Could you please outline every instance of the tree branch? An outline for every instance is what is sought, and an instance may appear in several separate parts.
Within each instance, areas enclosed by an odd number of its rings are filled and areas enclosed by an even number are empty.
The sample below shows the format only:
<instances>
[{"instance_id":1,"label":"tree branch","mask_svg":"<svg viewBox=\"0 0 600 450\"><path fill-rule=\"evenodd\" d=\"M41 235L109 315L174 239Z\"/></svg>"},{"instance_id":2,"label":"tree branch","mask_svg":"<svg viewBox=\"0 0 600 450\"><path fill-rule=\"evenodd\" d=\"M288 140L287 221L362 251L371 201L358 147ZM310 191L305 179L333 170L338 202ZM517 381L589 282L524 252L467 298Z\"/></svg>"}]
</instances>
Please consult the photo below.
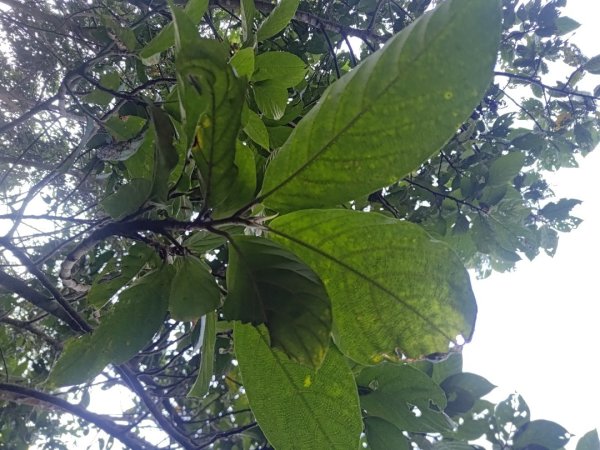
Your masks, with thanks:
<instances>
[{"instance_id":1,"label":"tree branch","mask_svg":"<svg viewBox=\"0 0 600 450\"><path fill-rule=\"evenodd\" d=\"M158 450L158 448L128 431L129 427L120 426L103 416L91 412L86 409L55 396L36 390L17 385L6 383L0 383L0 392L5 393L1 396L5 400L17 403L22 403L37 407L46 405L51 407L52 409L57 408L74 415L92 424L120 441L129 448L133 449L154 450Z\"/></svg>"}]
</instances>

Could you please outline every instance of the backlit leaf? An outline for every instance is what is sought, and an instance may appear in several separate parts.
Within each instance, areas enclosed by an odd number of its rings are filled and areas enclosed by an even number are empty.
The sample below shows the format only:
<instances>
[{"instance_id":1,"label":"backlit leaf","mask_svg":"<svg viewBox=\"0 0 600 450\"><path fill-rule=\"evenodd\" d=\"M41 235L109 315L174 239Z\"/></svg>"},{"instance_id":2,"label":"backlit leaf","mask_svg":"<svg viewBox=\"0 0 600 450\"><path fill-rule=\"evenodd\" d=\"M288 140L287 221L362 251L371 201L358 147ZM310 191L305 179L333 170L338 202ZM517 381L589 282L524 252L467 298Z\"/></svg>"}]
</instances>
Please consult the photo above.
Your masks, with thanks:
<instances>
[{"instance_id":1,"label":"backlit leaf","mask_svg":"<svg viewBox=\"0 0 600 450\"><path fill-rule=\"evenodd\" d=\"M375 213L341 210L305 210L282 216L271 222L269 236L288 248L312 268L324 282L332 303L336 343L343 353L363 364L374 364L385 358L396 358L399 353L415 359L433 353L448 351L448 347L460 334L467 342L472 335L476 314L476 303L471 288L468 274L453 251L444 243L434 240L417 225L392 219Z\"/></svg>"},{"instance_id":2,"label":"backlit leaf","mask_svg":"<svg viewBox=\"0 0 600 450\"><path fill-rule=\"evenodd\" d=\"M267 18L261 24L257 32L257 39L259 42L269 38L277 34L286 27L294 16L301 0L280 0L276 7L271 12Z\"/></svg>"},{"instance_id":3,"label":"backlit leaf","mask_svg":"<svg viewBox=\"0 0 600 450\"><path fill-rule=\"evenodd\" d=\"M216 309L220 303L220 295L218 286L214 278L210 273L210 269L205 263L195 256L186 256L176 261L175 266L176 272L172 280L169 301L169 310L173 319L183 321L194 321L198 319L202 316Z\"/></svg>"},{"instance_id":4,"label":"backlit leaf","mask_svg":"<svg viewBox=\"0 0 600 450\"><path fill-rule=\"evenodd\" d=\"M320 369L316 371L290 360L279 350L270 348L268 333L265 328L257 329L252 326L235 323L234 346L242 377L243 384L252 410L261 429L273 447L279 449L345 450L358 448L362 424L354 378L343 357L334 347L330 348Z\"/></svg>"},{"instance_id":5,"label":"backlit leaf","mask_svg":"<svg viewBox=\"0 0 600 450\"><path fill-rule=\"evenodd\" d=\"M319 102L299 123L286 143L270 162L265 175L261 198L268 207L281 211L334 205L368 194L397 180L417 167L448 140L480 100L490 81L499 39L500 23L500 2L493 0L452 0L441 3L433 12L426 14L387 42L385 46L335 83L324 93Z\"/></svg>"}]
</instances>

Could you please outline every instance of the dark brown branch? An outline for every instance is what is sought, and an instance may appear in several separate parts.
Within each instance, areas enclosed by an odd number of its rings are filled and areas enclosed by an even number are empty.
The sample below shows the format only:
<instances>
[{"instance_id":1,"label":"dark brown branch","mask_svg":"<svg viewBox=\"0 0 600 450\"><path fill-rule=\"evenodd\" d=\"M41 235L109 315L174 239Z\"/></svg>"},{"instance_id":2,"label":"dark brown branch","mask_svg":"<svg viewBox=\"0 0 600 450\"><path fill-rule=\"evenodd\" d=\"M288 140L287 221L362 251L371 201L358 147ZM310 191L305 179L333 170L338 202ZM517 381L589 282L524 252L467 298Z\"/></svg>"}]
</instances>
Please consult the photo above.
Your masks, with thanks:
<instances>
[{"instance_id":1,"label":"dark brown branch","mask_svg":"<svg viewBox=\"0 0 600 450\"><path fill-rule=\"evenodd\" d=\"M153 445L129 432L129 427L121 426L101 415L93 413L79 406L60 398L40 391L17 385L6 383L0 383L0 393L5 395L0 395L3 399L17 403L22 403L37 407L42 406L50 407L52 409L57 408L80 418L92 424L120 441L129 448L133 449L154 450L159 450Z\"/></svg>"}]
</instances>

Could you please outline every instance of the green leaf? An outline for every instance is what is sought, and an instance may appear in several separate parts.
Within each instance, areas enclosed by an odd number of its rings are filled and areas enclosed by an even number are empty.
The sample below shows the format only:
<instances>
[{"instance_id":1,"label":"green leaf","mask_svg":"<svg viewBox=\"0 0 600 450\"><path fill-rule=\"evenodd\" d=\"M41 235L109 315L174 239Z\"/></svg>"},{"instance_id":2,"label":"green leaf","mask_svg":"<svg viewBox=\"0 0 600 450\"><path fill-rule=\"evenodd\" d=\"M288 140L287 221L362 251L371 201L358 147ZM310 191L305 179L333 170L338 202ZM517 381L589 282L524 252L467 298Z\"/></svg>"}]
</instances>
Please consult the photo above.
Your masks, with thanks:
<instances>
[{"instance_id":1,"label":"green leaf","mask_svg":"<svg viewBox=\"0 0 600 450\"><path fill-rule=\"evenodd\" d=\"M154 57L174 45L175 39L173 22L171 22L161 29L161 31L142 49L139 55L142 60L145 64L152 65ZM198 24L208 9L209 0L189 0L184 8L184 12L193 24Z\"/></svg>"},{"instance_id":2,"label":"green leaf","mask_svg":"<svg viewBox=\"0 0 600 450\"><path fill-rule=\"evenodd\" d=\"M257 32L257 39L259 42L269 38L277 34L284 29L290 22L294 16L301 0L280 0L276 7L271 12L267 18L261 24Z\"/></svg>"},{"instance_id":3,"label":"green leaf","mask_svg":"<svg viewBox=\"0 0 600 450\"><path fill-rule=\"evenodd\" d=\"M103 316L100 324L91 335L76 339L64 349L49 378L49 383L56 386L62 386L83 383L98 374L109 363L120 364L127 361L148 343L162 324L167 311L172 270L170 266L163 266L160 270L152 272L139 279L131 286L119 294L119 300L112 310Z\"/></svg>"},{"instance_id":4,"label":"green leaf","mask_svg":"<svg viewBox=\"0 0 600 450\"><path fill-rule=\"evenodd\" d=\"M316 274L294 255L277 244L263 238L250 236L238 236L231 241L229 247L229 263L227 271L227 281L228 293L223 310L225 317L230 320L240 320L245 323L265 324L269 332L271 345L282 351L293 360L311 367L318 368L322 363L329 346L331 327L331 305L324 287Z\"/></svg>"},{"instance_id":5,"label":"green leaf","mask_svg":"<svg viewBox=\"0 0 600 450\"><path fill-rule=\"evenodd\" d=\"M579 28L581 25L580 23L569 17L563 16L556 19L555 24L557 30L557 34L560 36L571 32Z\"/></svg>"},{"instance_id":6,"label":"green leaf","mask_svg":"<svg viewBox=\"0 0 600 450\"><path fill-rule=\"evenodd\" d=\"M119 220L139 210L144 204L150 195L152 184L148 179L131 179L128 184L122 185L118 190L100 202L105 211L115 220Z\"/></svg>"},{"instance_id":7,"label":"green leaf","mask_svg":"<svg viewBox=\"0 0 600 450\"><path fill-rule=\"evenodd\" d=\"M129 249L128 254L123 257L118 266L115 259L109 261L105 267L94 280L90 289L86 297L87 302L93 306L100 307L104 305L120 289L134 278L137 274L152 257L154 253L152 249L141 243L135 243Z\"/></svg>"},{"instance_id":8,"label":"green leaf","mask_svg":"<svg viewBox=\"0 0 600 450\"><path fill-rule=\"evenodd\" d=\"M252 77L252 82L269 81L285 88L293 87L303 81L307 70L305 62L297 56L291 53L279 51L264 52L255 58L255 71Z\"/></svg>"},{"instance_id":9,"label":"green leaf","mask_svg":"<svg viewBox=\"0 0 600 450\"><path fill-rule=\"evenodd\" d=\"M226 243L226 239L222 236L204 230L200 230L195 232L183 242L183 246L197 254L202 254L221 246Z\"/></svg>"},{"instance_id":10,"label":"green leaf","mask_svg":"<svg viewBox=\"0 0 600 450\"><path fill-rule=\"evenodd\" d=\"M569 442L569 434L566 429L552 421L542 420L535 420L525 424L518 429L513 439L513 448L517 450L529 448L529 446L536 448L542 447L548 450L555 450L563 447Z\"/></svg>"},{"instance_id":11,"label":"green leaf","mask_svg":"<svg viewBox=\"0 0 600 450\"><path fill-rule=\"evenodd\" d=\"M279 449L345 450L358 448L362 424L354 378L343 357L334 347L330 348L320 369L316 371L290 360L278 350L270 347L268 333L265 328L257 329L252 326L236 323L234 334L235 351L249 403L259 425L272 446Z\"/></svg>"},{"instance_id":12,"label":"green leaf","mask_svg":"<svg viewBox=\"0 0 600 450\"><path fill-rule=\"evenodd\" d=\"M240 4L241 8L242 34L242 38L245 43L249 44L252 42L254 18L256 11L254 0L241 0Z\"/></svg>"},{"instance_id":13,"label":"green leaf","mask_svg":"<svg viewBox=\"0 0 600 450\"><path fill-rule=\"evenodd\" d=\"M260 117L253 110L248 110L248 120L244 128L244 132L256 143L268 151L270 149L269 144L269 134L267 129L264 123ZM287 92L286 95L287 98Z\"/></svg>"},{"instance_id":14,"label":"green leaf","mask_svg":"<svg viewBox=\"0 0 600 450\"><path fill-rule=\"evenodd\" d=\"M155 107L150 107L150 113L153 124L152 130L155 134L155 145L153 169L152 194L153 198L159 201L166 201L169 187L169 180L171 173L176 166L179 160L178 152L173 143L175 135L175 129L167 113L162 109Z\"/></svg>"},{"instance_id":15,"label":"green leaf","mask_svg":"<svg viewBox=\"0 0 600 450\"><path fill-rule=\"evenodd\" d=\"M411 448L409 442L398 427L387 421L378 417L373 417L369 416L364 418L365 431L368 444L370 450L410 450Z\"/></svg>"},{"instance_id":16,"label":"green leaf","mask_svg":"<svg viewBox=\"0 0 600 450\"><path fill-rule=\"evenodd\" d=\"M489 84L498 46L501 20L499 2L494 0L454 0L441 3L432 13L427 13L387 42L385 46L331 86L295 129L286 143L270 162L265 175L261 198L266 206L279 211L331 206L366 195L392 183L416 168L450 138L480 100Z\"/></svg>"},{"instance_id":17,"label":"green leaf","mask_svg":"<svg viewBox=\"0 0 600 450\"><path fill-rule=\"evenodd\" d=\"M120 117L113 115L104 122L104 126L117 141L126 141L135 138L141 131L146 122L146 120L140 117L134 116L126 116Z\"/></svg>"},{"instance_id":18,"label":"green leaf","mask_svg":"<svg viewBox=\"0 0 600 450\"><path fill-rule=\"evenodd\" d=\"M505 155L501 156L494 160L490 167L489 171L488 186L494 186L503 185L510 181L519 173L525 162L525 155L521 152L512 152Z\"/></svg>"},{"instance_id":19,"label":"green leaf","mask_svg":"<svg viewBox=\"0 0 600 450\"><path fill-rule=\"evenodd\" d=\"M388 421L402 430L412 432L439 432L445 430L452 430L453 423L443 412L446 405L446 398L443 390L426 375L422 372L405 364L382 363L380 365L363 369L357 377L357 383L361 391L369 391L360 396L361 408L365 410L369 416L375 416Z\"/></svg>"},{"instance_id":20,"label":"green leaf","mask_svg":"<svg viewBox=\"0 0 600 450\"><path fill-rule=\"evenodd\" d=\"M465 372L452 375L446 378L440 385L446 394L448 401L446 412L451 415L468 412L475 404L477 401L496 387L480 375Z\"/></svg>"},{"instance_id":21,"label":"green leaf","mask_svg":"<svg viewBox=\"0 0 600 450\"><path fill-rule=\"evenodd\" d=\"M494 410L494 415L498 422L500 428L504 428L506 424L512 424L516 427L520 427L530 421L530 411L526 402L520 395L512 394L505 400L497 404Z\"/></svg>"},{"instance_id":22,"label":"green leaf","mask_svg":"<svg viewBox=\"0 0 600 450\"><path fill-rule=\"evenodd\" d=\"M169 301L169 309L171 316L174 320L185 321L194 321L206 314L216 309L220 304L220 294L218 286L207 265L197 257L193 256L186 256L176 261L175 265L176 269L176 273L172 280Z\"/></svg>"},{"instance_id":23,"label":"green leaf","mask_svg":"<svg viewBox=\"0 0 600 450\"><path fill-rule=\"evenodd\" d=\"M288 92L286 87L282 87L281 85L271 81L263 81L265 82L254 83L253 88L256 102L261 112L267 117L274 120L278 120L284 116L288 101Z\"/></svg>"},{"instance_id":24,"label":"green leaf","mask_svg":"<svg viewBox=\"0 0 600 450\"><path fill-rule=\"evenodd\" d=\"M593 429L580 438L576 446L576 450L600 450L600 442L597 430Z\"/></svg>"},{"instance_id":25,"label":"green leaf","mask_svg":"<svg viewBox=\"0 0 600 450\"><path fill-rule=\"evenodd\" d=\"M593 74L600 74L600 55L596 55L590 59L589 60L583 67L583 69Z\"/></svg>"},{"instance_id":26,"label":"green leaf","mask_svg":"<svg viewBox=\"0 0 600 450\"><path fill-rule=\"evenodd\" d=\"M206 206L213 208L217 207L233 193L232 182L238 175L238 168L235 163L237 136L241 126L241 113L245 99L246 81L237 77L228 63L228 51L226 45L207 39L200 39L194 27L174 8L176 30L176 36L183 43L177 45L176 62L178 81L178 89L185 132L188 142L192 143L192 154L201 175L201 184Z\"/></svg>"},{"instance_id":27,"label":"green leaf","mask_svg":"<svg viewBox=\"0 0 600 450\"><path fill-rule=\"evenodd\" d=\"M548 203L540 210L540 214L546 218L553 221L562 221L568 219L573 208L578 205L581 204L581 200L571 199L560 199L557 203L553 202Z\"/></svg>"},{"instance_id":28,"label":"green leaf","mask_svg":"<svg viewBox=\"0 0 600 450\"><path fill-rule=\"evenodd\" d=\"M194 384L187 395L189 397L196 397L203 398L208 392L210 384L214 371L215 348L216 338L216 330L217 312L211 312L201 319L202 328L201 335L202 342L201 349L201 360L198 375Z\"/></svg>"},{"instance_id":29,"label":"green leaf","mask_svg":"<svg viewBox=\"0 0 600 450\"><path fill-rule=\"evenodd\" d=\"M234 180L230 180L230 184L228 188L228 193L217 207L213 209L212 217L217 218L226 217L234 213L245 205L249 204L255 195L257 181L256 164L253 151L245 144L238 140L236 141L235 166L237 169L237 175Z\"/></svg>"},{"instance_id":30,"label":"green leaf","mask_svg":"<svg viewBox=\"0 0 600 450\"><path fill-rule=\"evenodd\" d=\"M96 346L92 335L88 334L83 336L71 338L65 343L63 351L46 382L50 386L67 386L79 384L91 379L101 372L108 363L102 352L101 347Z\"/></svg>"},{"instance_id":31,"label":"green leaf","mask_svg":"<svg viewBox=\"0 0 600 450\"><path fill-rule=\"evenodd\" d=\"M312 268L324 282L332 303L336 343L343 353L365 365L374 364L385 358L394 358L399 352L411 358L418 358L429 354L448 351L448 346L460 334L467 342L472 335L476 314L476 303L470 285L469 276L456 255L446 244L434 240L417 225L397 220L375 213L341 210L308 210L295 212L278 218L271 222L269 236L288 248Z\"/></svg>"},{"instance_id":32,"label":"green leaf","mask_svg":"<svg viewBox=\"0 0 600 450\"><path fill-rule=\"evenodd\" d=\"M82 98L85 102L97 104L102 106L106 106L115 98L112 94L96 87L93 91ZM103 87L115 91L119 88L121 81L120 75L115 70L110 70L100 77L99 84Z\"/></svg>"},{"instance_id":33,"label":"green leaf","mask_svg":"<svg viewBox=\"0 0 600 450\"><path fill-rule=\"evenodd\" d=\"M248 79L250 79L255 69L255 56L254 49L249 47L238 50L232 57L230 60L231 67L232 65L238 77L245 77Z\"/></svg>"}]
</instances>

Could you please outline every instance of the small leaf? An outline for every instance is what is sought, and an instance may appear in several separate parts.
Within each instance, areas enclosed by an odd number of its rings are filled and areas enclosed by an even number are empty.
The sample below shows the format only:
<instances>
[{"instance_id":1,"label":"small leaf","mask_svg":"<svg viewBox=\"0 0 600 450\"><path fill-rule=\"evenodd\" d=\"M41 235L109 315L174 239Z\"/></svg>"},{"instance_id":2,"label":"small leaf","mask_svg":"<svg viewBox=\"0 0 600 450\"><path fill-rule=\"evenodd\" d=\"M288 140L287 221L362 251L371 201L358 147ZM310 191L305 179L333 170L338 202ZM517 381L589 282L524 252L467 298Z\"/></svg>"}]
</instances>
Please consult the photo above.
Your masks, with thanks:
<instances>
[{"instance_id":1,"label":"small leaf","mask_svg":"<svg viewBox=\"0 0 600 450\"><path fill-rule=\"evenodd\" d=\"M227 319L256 324L264 323L268 329L272 346L281 350L292 359L300 363L316 368L320 366L329 346L331 327L331 305L325 289L316 274L291 253L273 242L263 238L248 236L237 236L230 242L227 275L228 294L224 306L223 311Z\"/></svg>"},{"instance_id":2,"label":"small leaf","mask_svg":"<svg viewBox=\"0 0 600 450\"><path fill-rule=\"evenodd\" d=\"M171 22L161 29L161 31L140 51L140 57L145 64L150 65L149 63L157 63L158 61L152 61L156 54L159 54L174 45L175 40L173 23ZM192 23L198 24L208 8L209 0L189 0L184 9L185 14L188 16Z\"/></svg>"},{"instance_id":3,"label":"small leaf","mask_svg":"<svg viewBox=\"0 0 600 450\"><path fill-rule=\"evenodd\" d=\"M354 378L343 357L334 347L330 348L320 369L316 371L290 360L278 350L270 347L268 332L263 328L257 329L252 326L235 323L234 344L243 382L251 409L261 429L273 447L284 449L310 449L345 450L358 448L362 425L357 392Z\"/></svg>"},{"instance_id":4,"label":"small leaf","mask_svg":"<svg viewBox=\"0 0 600 450\"><path fill-rule=\"evenodd\" d=\"M488 186L496 186L505 184L513 179L519 172L523 166L525 161L525 155L521 152L512 152L508 154L501 156L494 160L489 169Z\"/></svg>"},{"instance_id":5,"label":"small leaf","mask_svg":"<svg viewBox=\"0 0 600 450\"><path fill-rule=\"evenodd\" d=\"M411 358L419 358L436 352L447 353L449 344L460 334L467 342L472 335L476 314L476 304L467 273L457 256L446 244L432 239L423 229L414 224L389 218L380 214L339 209L335 210L304 210L276 218L269 226L269 237L284 245L315 271L323 281L332 302L335 340L342 353L365 365L375 364L386 358L394 358L400 353Z\"/></svg>"},{"instance_id":6,"label":"small leaf","mask_svg":"<svg viewBox=\"0 0 600 450\"><path fill-rule=\"evenodd\" d=\"M257 32L257 39L259 42L269 38L277 34L284 29L290 22L294 16L301 0L280 0L279 2L260 26Z\"/></svg>"},{"instance_id":7,"label":"small leaf","mask_svg":"<svg viewBox=\"0 0 600 450\"><path fill-rule=\"evenodd\" d=\"M115 98L112 94L98 88L96 88L91 92L82 98L85 102L97 104L102 106L106 106ZM105 88L115 91L117 90L121 82L120 76L115 70L111 70L100 77L99 84Z\"/></svg>"},{"instance_id":8,"label":"small leaf","mask_svg":"<svg viewBox=\"0 0 600 450\"><path fill-rule=\"evenodd\" d=\"M278 120L284 116L288 101L288 93L287 88L270 81L264 81L266 82L255 83L253 87L256 102L261 112L267 117L274 120Z\"/></svg>"},{"instance_id":9,"label":"small leaf","mask_svg":"<svg viewBox=\"0 0 600 450\"><path fill-rule=\"evenodd\" d=\"M134 278L137 274L152 257L154 253L152 249L141 243L135 243L129 249L128 254L123 257L118 266L115 259L110 260L105 267L94 280L90 289L86 297L87 302L93 306L100 307L109 301L115 293Z\"/></svg>"},{"instance_id":10,"label":"small leaf","mask_svg":"<svg viewBox=\"0 0 600 450\"><path fill-rule=\"evenodd\" d=\"M462 372L452 375L446 378L440 385L446 394L448 401L446 412L453 416L457 414L468 412L475 405L476 401L494 389L494 385L484 378L475 374Z\"/></svg>"},{"instance_id":11,"label":"small leaf","mask_svg":"<svg viewBox=\"0 0 600 450\"><path fill-rule=\"evenodd\" d=\"M307 70L305 62L297 56L288 52L276 51L262 53L255 58L255 71L252 77L252 82L270 81L284 88L293 87L303 81Z\"/></svg>"},{"instance_id":12,"label":"small leaf","mask_svg":"<svg viewBox=\"0 0 600 450\"><path fill-rule=\"evenodd\" d=\"M152 197L157 200L162 201L166 201L168 193L170 175L177 165L179 160L178 152L173 143L175 135L175 129L167 113L162 109L155 107L150 107L150 113L153 124L152 130L155 132L155 145L153 171L152 192Z\"/></svg>"},{"instance_id":13,"label":"small leaf","mask_svg":"<svg viewBox=\"0 0 600 450\"><path fill-rule=\"evenodd\" d=\"M205 396L208 392L210 384L214 371L215 348L216 338L216 330L217 312L211 312L201 319L201 334L202 344L200 348L201 356L200 366L197 378L194 384L187 395L189 397L196 397L201 398Z\"/></svg>"},{"instance_id":14,"label":"small leaf","mask_svg":"<svg viewBox=\"0 0 600 450\"><path fill-rule=\"evenodd\" d=\"M597 430L593 429L580 438L576 446L576 450L600 450L600 442Z\"/></svg>"},{"instance_id":15,"label":"small leaf","mask_svg":"<svg viewBox=\"0 0 600 450\"><path fill-rule=\"evenodd\" d=\"M254 0L241 0L240 4L241 8L242 30L242 38L244 42L249 44L252 41L254 17L256 13L256 9L255 7Z\"/></svg>"},{"instance_id":16,"label":"small leaf","mask_svg":"<svg viewBox=\"0 0 600 450\"><path fill-rule=\"evenodd\" d=\"M255 56L254 49L249 47L250 48L244 48L239 50L234 54L230 60L230 63L233 67L238 77L245 77L249 79L252 75L255 69Z\"/></svg>"},{"instance_id":17,"label":"small leaf","mask_svg":"<svg viewBox=\"0 0 600 450\"><path fill-rule=\"evenodd\" d=\"M571 199L560 199L557 203L553 202L548 203L540 210L540 214L546 218L552 221L562 221L568 219L573 208L578 205L581 204L581 200Z\"/></svg>"},{"instance_id":18,"label":"small leaf","mask_svg":"<svg viewBox=\"0 0 600 450\"><path fill-rule=\"evenodd\" d=\"M563 16L556 19L555 24L557 30L557 34L560 36L571 32L579 28L581 25L580 23L569 17Z\"/></svg>"},{"instance_id":19,"label":"small leaf","mask_svg":"<svg viewBox=\"0 0 600 450\"><path fill-rule=\"evenodd\" d=\"M135 138L141 131L146 122L146 120L140 117L134 116L127 116L119 117L113 115L105 121L104 125L113 137L118 141L126 141Z\"/></svg>"},{"instance_id":20,"label":"small leaf","mask_svg":"<svg viewBox=\"0 0 600 450\"><path fill-rule=\"evenodd\" d=\"M400 365L388 363L383 363L379 365L363 369L357 377L357 383L359 387L368 392L360 396L361 408L365 410L369 416L374 416L388 421L402 430L412 432L436 432L452 430L453 422L442 412L446 406L446 398L442 389L421 371L407 365Z\"/></svg>"},{"instance_id":21,"label":"small leaf","mask_svg":"<svg viewBox=\"0 0 600 450\"><path fill-rule=\"evenodd\" d=\"M593 57L583 66L583 69L593 74L600 74L600 55L597 55Z\"/></svg>"},{"instance_id":22,"label":"small leaf","mask_svg":"<svg viewBox=\"0 0 600 450\"><path fill-rule=\"evenodd\" d=\"M244 128L244 132L255 142L266 150L270 150L269 143L269 134L267 129L264 123L260 117L252 110L248 110L248 120Z\"/></svg>"},{"instance_id":23,"label":"small leaf","mask_svg":"<svg viewBox=\"0 0 600 450\"><path fill-rule=\"evenodd\" d=\"M548 450L555 450L564 447L569 441L569 434L566 429L552 421L542 420L536 420L527 423L520 427L515 434L513 440L513 448L516 450L531 448L544 448Z\"/></svg>"},{"instance_id":24,"label":"small leaf","mask_svg":"<svg viewBox=\"0 0 600 450\"><path fill-rule=\"evenodd\" d=\"M129 183L121 186L117 191L100 202L105 211L115 220L119 220L139 210L144 204L150 195L152 184L148 179L132 179Z\"/></svg>"},{"instance_id":25,"label":"small leaf","mask_svg":"<svg viewBox=\"0 0 600 450\"><path fill-rule=\"evenodd\" d=\"M391 423L378 417L369 416L364 418L365 431L369 449L374 450L410 450L411 446L401 430Z\"/></svg>"},{"instance_id":26,"label":"small leaf","mask_svg":"<svg viewBox=\"0 0 600 450\"><path fill-rule=\"evenodd\" d=\"M460 124L469 116L489 85L496 57L501 27L500 2L495 0L454 0L442 2L434 11L425 14L387 42L384 47L364 60L359 66L342 77L330 87L294 130L286 143L271 160L265 174L260 198L266 206L281 212L301 209L332 206L367 195L400 179L437 151L456 131ZM263 79L258 69L253 79Z\"/></svg>"},{"instance_id":27,"label":"small leaf","mask_svg":"<svg viewBox=\"0 0 600 450\"><path fill-rule=\"evenodd\" d=\"M175 262L176 272L171 284L171 289L169 299L169 310L173 319L181 321L194 321L198 319L202 316L216 309L220 304L220 294L218 286L207 265L195 256L185 256Z\"/></svg>"}]
</instances>

